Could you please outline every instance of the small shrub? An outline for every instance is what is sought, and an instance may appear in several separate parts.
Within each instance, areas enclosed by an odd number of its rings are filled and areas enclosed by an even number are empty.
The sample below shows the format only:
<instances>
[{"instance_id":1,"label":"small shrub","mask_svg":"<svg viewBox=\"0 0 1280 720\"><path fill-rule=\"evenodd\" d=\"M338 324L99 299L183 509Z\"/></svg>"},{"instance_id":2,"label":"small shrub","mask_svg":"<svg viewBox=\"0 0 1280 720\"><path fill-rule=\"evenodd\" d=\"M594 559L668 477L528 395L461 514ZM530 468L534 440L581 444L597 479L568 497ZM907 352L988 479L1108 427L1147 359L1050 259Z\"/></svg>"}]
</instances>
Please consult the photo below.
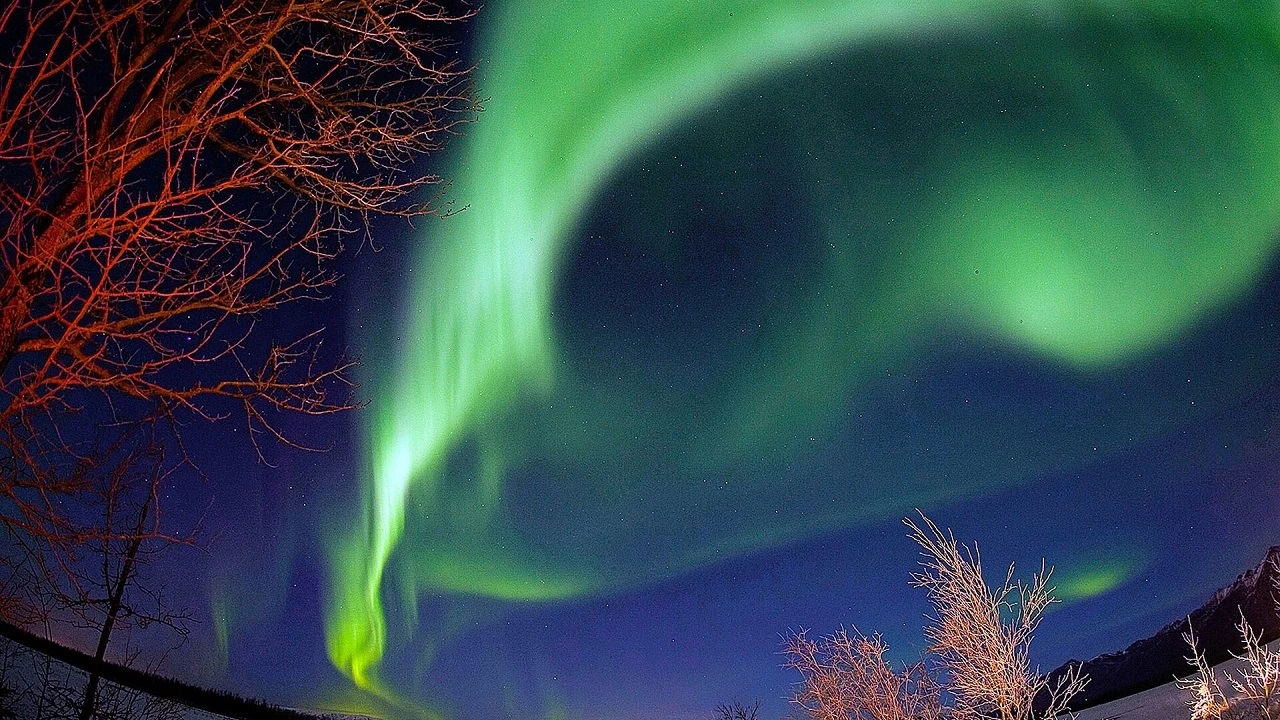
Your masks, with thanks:
<instances>
[{"instance_id":1,"label":"small shrub","mask_svg":"<svg viewBox=\"0 0 1280 720\"><path fill-rule=\"evenodd\" d=\"M1229 707L1218 684L1213 669L1209 667L1203 653L1199 650L1193 630L1189 626L1188 631L1182 635L1192 651L1186 659L1198 671L1193 675L1177 680L1176 685L1190 694L1186 703L1191 712L1191 720L1218 720Z\"/></svg>"},{"instance_id":2,"label":"small shrub","mask_svg":"<svg viewBox=\"0 0 1280 720\"><path fill-rule=\"evenodd\" d=\"M789 638L783 651L787 658L786 667L796 668L804 679L792 700L814 720L938 720L941 716L941 686L922 662L895 671L883 657L889 648L878 634L867 638L855 629L852 635L842 629L833 635L813 641L802 631Z\"/></svg>"},{"instance_id":3,"label":"small shrub","mask_svg":"<svg viewBox=\"0 0 1280 720\"><path fill-rule=\"evenodd\" d=\"M1260 634L1253 631L1242 612L1240 621L1236 625L1244 643L1244 654L1235 655L1244 665L1239 671L1223 673L1234 692L1230 700L1222 693L1214 670L1207 663L1191 629L1182 636L1193 653L1186 659L1196 668L1196 674L1177 680L1177 686L1189 694L1186 703L1191 711L1191 720L1280 720L1280 653L1263 645Z\"/></svg>"},{"instance_id":4,"label":"small shrub","mask_svg":"<svg viewBox=\"0 0 1280 720\"><path fill-rule=\"evenodd\" d=\"M1244 654L1238 656L1244 663L1244 668L1236 673L1227 673L1227 679L1236 692L1233 701L1248 717L1263 720L1280 720L1280 653L1262 646L1260 633L1253 632L1242 612L1240 621L1236 626L1244 641L1245 647Z\"/></svg>"}]
</instances>

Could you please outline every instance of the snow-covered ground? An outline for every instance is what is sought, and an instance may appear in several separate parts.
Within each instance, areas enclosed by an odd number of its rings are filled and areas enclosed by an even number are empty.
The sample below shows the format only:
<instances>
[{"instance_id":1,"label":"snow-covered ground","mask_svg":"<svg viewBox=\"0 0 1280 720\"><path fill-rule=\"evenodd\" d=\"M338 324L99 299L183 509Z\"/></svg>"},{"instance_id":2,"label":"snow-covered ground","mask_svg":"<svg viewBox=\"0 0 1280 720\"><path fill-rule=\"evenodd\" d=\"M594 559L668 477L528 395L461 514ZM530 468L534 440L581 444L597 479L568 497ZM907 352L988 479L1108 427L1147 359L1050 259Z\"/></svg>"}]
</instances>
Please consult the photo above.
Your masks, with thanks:
<instances>
[{"instance_id":1,"label":"snow-covered ground","mask_svg":"<svg viewBox=\"0 0 1280 720\"><path fill-rule=\"evenodd\" d=\"M1190 712L1186 704L1189 695L1171 682L1155 688L1081 711L1075 716L1079 720L1189 720ZM1215 666L1214 670L1219 684L1224 693L1230 695L1231 688L1224 673L1236 671L1241 666L1241 661L1234 659ZM1273 650L1280 646L1280 640L1269 645Z\"/></svg>"}]
</instances>

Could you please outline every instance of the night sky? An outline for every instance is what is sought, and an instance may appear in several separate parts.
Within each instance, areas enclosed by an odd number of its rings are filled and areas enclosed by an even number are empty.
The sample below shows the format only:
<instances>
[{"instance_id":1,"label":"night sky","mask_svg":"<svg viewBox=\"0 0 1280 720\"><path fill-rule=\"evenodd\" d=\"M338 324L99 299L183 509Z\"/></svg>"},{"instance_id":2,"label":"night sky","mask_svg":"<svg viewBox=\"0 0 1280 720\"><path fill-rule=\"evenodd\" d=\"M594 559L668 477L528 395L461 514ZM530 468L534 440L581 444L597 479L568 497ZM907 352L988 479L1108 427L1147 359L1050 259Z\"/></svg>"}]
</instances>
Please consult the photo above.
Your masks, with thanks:
<instances>
[{"instance_id":1,"label":"night sky","mask_svg":"<svg viewBox=\"0 0 1280 720\"><path fill-rule=\"evenodd\" d=\"M205 520L208 553L173 553L156 570L205 620L171 662L187 678L286 703L449 718L703 718L720 702L763 700L763 718L782 717L795 674L780 668L780 638L790 629L883 631L896 659L913 659L923 646L925 597L906 583L918 557L899 520L918 507L966 541L978 539L989 567L1055 565L1061 604L1047 618L1032 649L1043 668L1117 649L1189 611L1278 542L1280 440L1273 436L1280 399L1280 18L1273 3L791 0L492 0L466 32L486 110L427 170L445 174L456 214L421 223L378 223L331 302L275 318L284 325L318 325L360 355L363 409L290 428L332 451L317 456L277 447L262 466L232 424L212 427L194 449L211 482L171 487L169 507Z\"/></svg>"}]
</instances>

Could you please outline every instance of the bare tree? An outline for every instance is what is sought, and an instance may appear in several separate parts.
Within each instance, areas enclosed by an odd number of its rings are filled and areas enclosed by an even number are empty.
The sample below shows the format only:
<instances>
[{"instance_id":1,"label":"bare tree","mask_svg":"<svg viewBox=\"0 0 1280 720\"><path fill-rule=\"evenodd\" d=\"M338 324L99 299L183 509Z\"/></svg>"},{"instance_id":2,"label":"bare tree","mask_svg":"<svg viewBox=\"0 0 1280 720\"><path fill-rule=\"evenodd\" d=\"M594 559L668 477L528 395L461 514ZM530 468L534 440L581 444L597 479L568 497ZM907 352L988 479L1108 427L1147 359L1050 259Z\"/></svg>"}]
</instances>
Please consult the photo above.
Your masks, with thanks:
<instances>
[{"instance_id":1,"label":"bare tree","mask_svg":"<svg viewBox=\"0 0 1280 720\"><path fill-rule=\"evenodd\" d=\"M75 585L76 595L65 598L63 604L73 609L84 626L96 630L95 666L89 673L80 704L79 719L88 720L95 716L99 701L100 669L115 633L122 626L131 630L158 626L175 633L182 642L188 634L189 611L171 606L164 599L163 587L139 579L141 568L173 542L167 538L157 540L149 531L165 466L161 448L155 447L149 464L136 470L149 471L149 476L135 472L129 478L114 477L103 489L100 504L103 508L102 537L83 552L88 564L98 565L91 575L87 570ZM126 665L136 658L128 657Z\"/></svg>"},{"instance_id":2,"label":"bare tree","mask_svg":"<svg viewBox=\"0 0 1280 720\"><path fill-rule=\"evenodd\" d=\"M713 720L758 720L759 709L761 703L757 700L753 704L749 705L737 702L718 705L714 711Z\"/></svg>"},{"instance_id":3,"label":"bare tree","mask_svg":"<svg viewBox=\"0 0 1280 720\"><path fill-rule=\"evenodd\" d=\"M1224 673L1232 692L1230 699L1223 693L1214 669L1207 662L1188 620L1188 629L1182 636L1192 652L1186 659L1196 670L1195 674L1177 680L1176 685L1188 694L1186 703L1191 712L1192 720L1277 720L1280 716L1280 651L1262 644L1262 633L1254 631L1240 607L1240 619L1236 626L1241 638L1243 652L1231 654L1239 661L1239 667ZM1280 580L1275 589L1280 591Z\"/></svg>"},{"instance_id":4,"label":"bare tree","mask_svg":"<svg viewBox=\"0 0 1280 720\"><path fill-rule=\"evenodd\" d=\"M1253 630L1241 611L1241 618L1236 627L1240 634L1244 645L1243 653L1236 656L1243 664L1237 672L1227 674L1228 681L1234 690L1234 700L1238 705L1247 707L1259 720L1277 720L1280 716L1280 651L1262 644L1260 633Z\"/></svg>"},{"instance_id":5,"label":"bare tree","mask_svg":"<svg viewBox=\"0 0 1280 720\"><path fill-rule=\"evenodd\" d=\"M264 333L259 324L272 310L325 297L336 280L332 264L345 239L366 228L370 215L421 216L441 209L422 192L439 177L405 172L473 116L465 72L450 56L439 30L471 13L425 0L18 0L0 8L0 451L0 520L19 542L41 544L53 557L44 570L71 565L70 549L86 542L164 536L157 494L144 527L126 524L109 533L67 510L67 499L90 495L104 462L96 453L142 426L166 429L181 464L183 428L193 421L241 416L256 447L259 437L297 444L280 430L284 413L326 414L354 407L348 361L340 351L322 350L320 326L290 337Z\"/></svg>"},{"instance_id":6,"label":"bare tree","mask_svg":"<svg viewBox=\"0 0 1280 720\"><path fill-rule=\"evenodd\" d=\"M1188 630L1183 634L1183 638L1190 648L1192 654L1185 659L1196 669L1196 674L1176 680L1176 686L1190 694L1186 702L1191 714L1191 720L1215 720L1230 708L1222 693L1213 670L1208 664L1203 653L1199 649L1194 633L1188 619Z\"/></svg>"},{"instance_id":7,"label":"bare tree","mask_svg":"<svg viewBox=\"0 0 1280 720\"><path fill-rule=\"evenodd\" d=\"M812 720L937 720L942 717L942 689L935 676L923 662L895 670L884 656L889 648L879 635L864 636L855 629L852 635L842 629L830 636L813 641L802 631L789 637L784 646L785 666L800 671L802 680L792 699Z\"/></svg>"},{"instance_id":8,"label":"bare tree","mask_svg":"<svg viewBox=\"0 0 1280 720\"><path fill-rule=\"evenodd\" d=\"M802 632L789 638L784 645L785 666L797 669L803 677L793 700L812 720L936 720L945 716L957 720L1050 720L1067 709L1067 702L1087 684L1077 667L1054 684L1030 666L1028 648L1045 609L1054 601L1049 581L1052 573L1042 568L1029 585L1015 582L1011 565L1001 586L992 590L985 582L978 547L967 548L921 513L921 524L905 518L911 537L922 547L922 571L912 574L912 584L926 589L935 614L925 633L930 642L927 659L896 671L884 657L888 647L881 637L841 631L813 642ZM1043 690L1049 697L1048 706L1037 713L1032 703Z\"/></svg>"},{"instance_id":9,"label":"bare tree","mask_svg":"<svg viewBox=\"0 0 1280 720\"><path fill-rule=\"evenodd\" d=\"M176 635L178 645L186 638L190 613L169 603L161 581L144 573L145 567L176 542L192 542L195 531L182 538L158 536L154 531L156 499L172 469L164 460L165 444L130 435L126 452L105 448L92 453L96 466L84 461L76 473L94 477L90 494L74 498L78 507L63 510L95 530L93 538L77 543L62 541L56 552L43 552L59 541L43 538L28 546L21 534L11 533L19 551L2 557L0 580L7 610L26 609L23 625L40 625L48 638L53 624L66 623L76 628L75 633L92 632L96 638L95 663L85 667L86 676L69 672L65 678L46 678L40 683L26 688L18 703L32 701L32 693L47 694L60 706L59 717L117 717L120 703L139 699L110 686L101 694L99 673L112 641L124 631L125 648L117 641L112 660L130 666L138 660L138 633L158 630ZM56 572L40 566L51 559L60 562ZM162 662L164 654L153 654L152 671ZM82 516L82 511L99 513L95 521Z\"/></svg>"},{"instance_id":10,"label":"bare tree","mask_svg":"<svg viewBox=\"0 0 1280 720\"><path fill-rule=\"evenodd\" d=\"M1050 570L1041 569L1028 585L1014 580L1014 566L1009 567L1002 585L993 589L985 583L979 550L958 544L952 533L942 531L921 513L921 525L908 518L903 520L922 549L921 571L913 575L913 585L926 589L936 616L924 632L947 677L947 688L954 697L952 717L956 720L1031 720L1035 718L1052 718L1065 710L1069 701L1088 681L1074 668L1050 688L1049 680L1031 667L1028 655L1029 645L1047 607L1054 602ZM1049 690L1050 703L1040 714L1033 710L1033 700L1042 690Z\"/></svg>"}]
</instances>

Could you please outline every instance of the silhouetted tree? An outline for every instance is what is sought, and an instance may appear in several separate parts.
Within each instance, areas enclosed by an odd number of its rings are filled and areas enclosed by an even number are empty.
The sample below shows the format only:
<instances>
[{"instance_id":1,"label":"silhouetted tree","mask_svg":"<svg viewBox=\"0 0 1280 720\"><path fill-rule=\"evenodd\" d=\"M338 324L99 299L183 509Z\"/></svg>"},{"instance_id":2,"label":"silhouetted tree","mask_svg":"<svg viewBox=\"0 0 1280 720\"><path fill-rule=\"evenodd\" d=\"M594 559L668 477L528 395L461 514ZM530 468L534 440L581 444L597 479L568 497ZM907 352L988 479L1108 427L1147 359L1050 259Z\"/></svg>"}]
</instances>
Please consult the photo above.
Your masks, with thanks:
<instances>
[{"instance_id":1,"label":"silhouetted tree","mask_svg":"<svg viewBox=\"0 0 1280 720\"><path fill-rule=\"evenodd\" d=\"M713 720L758 720L760 701L756 700L752 705L747 705L737 702L719 705L714 709Z\"/></svg>"}]
</instances>

